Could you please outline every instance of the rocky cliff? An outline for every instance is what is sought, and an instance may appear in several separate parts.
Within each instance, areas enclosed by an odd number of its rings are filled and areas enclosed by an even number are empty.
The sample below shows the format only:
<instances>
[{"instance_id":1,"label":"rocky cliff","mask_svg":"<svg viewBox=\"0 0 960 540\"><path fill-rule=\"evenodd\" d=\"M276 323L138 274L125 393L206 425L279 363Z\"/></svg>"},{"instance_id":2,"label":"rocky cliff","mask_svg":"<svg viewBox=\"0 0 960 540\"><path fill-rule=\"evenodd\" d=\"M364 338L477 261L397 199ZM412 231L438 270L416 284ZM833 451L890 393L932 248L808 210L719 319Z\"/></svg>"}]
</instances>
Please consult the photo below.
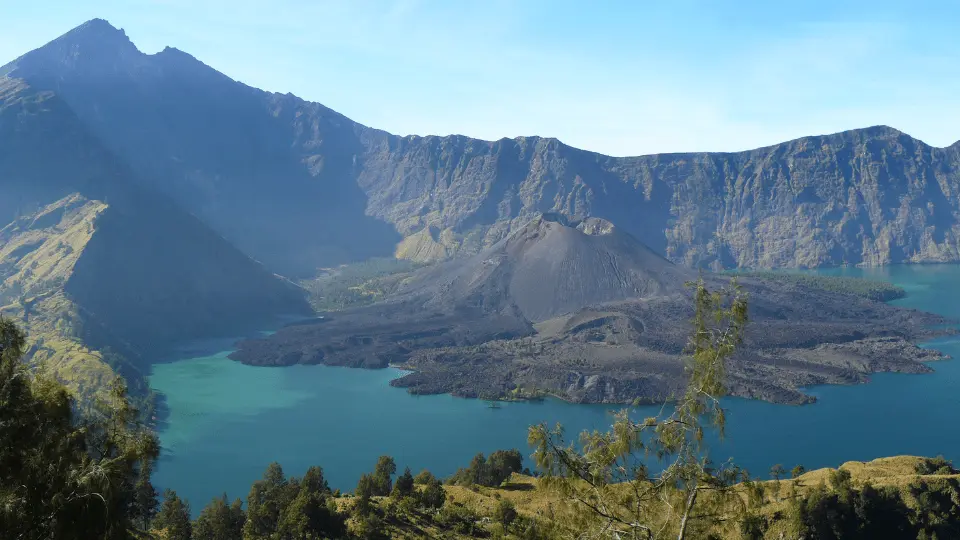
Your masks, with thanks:
<instances>
[{"instance_id":1,"label":"rocky cliff","mask_svg":"<svg viewBox=\"0 0 960 540\"><path fill-rule=\"evenodd\" d=\"M655 155L629 158L613 158L572 148L552 139L529 138L484 142L461 137L393 138L381 135L370 147L358 180L369 196L371 212L395 224L404 236L413 237L432 227L432 237L446 248L474 250L497 241L540 212L559 212L579 220L589 215L610 219L674 261L690 266L778 268L852 264L880 265L901 262L940 262L957 260L960 207L960 146L936 149L886 126L805 138L747 152Z\"/></svg>"}]
</instances>

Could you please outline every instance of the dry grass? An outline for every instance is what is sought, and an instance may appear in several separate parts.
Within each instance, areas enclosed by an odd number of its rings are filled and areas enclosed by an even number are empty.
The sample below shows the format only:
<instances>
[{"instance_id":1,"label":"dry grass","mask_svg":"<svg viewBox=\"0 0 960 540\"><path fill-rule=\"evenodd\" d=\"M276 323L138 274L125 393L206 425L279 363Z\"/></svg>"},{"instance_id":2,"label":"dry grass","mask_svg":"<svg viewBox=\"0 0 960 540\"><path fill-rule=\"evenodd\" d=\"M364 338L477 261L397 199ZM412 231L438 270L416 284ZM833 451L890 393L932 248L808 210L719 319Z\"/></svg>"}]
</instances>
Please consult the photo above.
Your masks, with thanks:
<instances>
[{"instance_id":1,"label":"dry grass","mask_svg":"<svg viewBox=\"0 0 960 540\"><path fill-rule=\"evenodd\" d=\"M97 217L108 207L100 201L89 201L78 195L72 195L46 207L35 214L15 221L0 231L0 305L0 314L15 319L28 334L29 359L60 380L78 397L90 396L108 387L115 373L104 361L101 353L84 346L78 334L82 322L77 307L64 292L64 287L71 276L75 265L93 235Z\"/></svg>"},{"instance_id":2,"label":"dry grass","mask_svg":"<svg viewBox=\"0 0 960 540\"><path fill-rule=\"evenodd\" d=\"M504 499L513 503L521 515L547 521L563 506L555 493L541 488L537 478L515 474L499 488L450 486L444 486L447 496L447 504L461 504L481 517L481 525L488 535L500 530L491 519L499 502ZM951 477L960 478L960 475L917 475L916 466L923 458L911 456L897 456L865 462L847 462L839 467L851 473L853 484L860 486L868 482L876 487L895 486L906 492L905 487L916 480L925 481ZM807 472L796 479L781 479L778 496L774 481L763 481L767 494L761 513L770 517L788 512L791 499L822 483L828 483L829 473L835 469L825 468ZM393 538L471 538L443 527L433 515L421 513L413 516L406 515L387 524L389 535ZM733 540L739 538L737 522L733 520L712 530L721 538ZM787 533L783 520L773 522L765 538L781 538L781 533ZM354 502L349 496L338 500L340 510L348 511ZM387 498L377 500L380 505L391 504ZM739 486L741 496L746 500L746 490Z\"/></svg>"}]
</instances>

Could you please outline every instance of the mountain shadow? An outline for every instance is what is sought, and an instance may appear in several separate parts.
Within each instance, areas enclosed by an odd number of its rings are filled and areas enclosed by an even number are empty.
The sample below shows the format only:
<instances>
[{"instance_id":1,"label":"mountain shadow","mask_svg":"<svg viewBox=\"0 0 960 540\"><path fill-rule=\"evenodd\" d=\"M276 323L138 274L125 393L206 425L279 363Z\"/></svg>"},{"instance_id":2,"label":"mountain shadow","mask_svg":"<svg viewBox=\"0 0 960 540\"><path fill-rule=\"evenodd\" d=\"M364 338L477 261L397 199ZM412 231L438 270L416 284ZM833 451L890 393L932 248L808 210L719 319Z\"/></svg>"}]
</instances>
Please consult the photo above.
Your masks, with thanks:
<instances>
[{"instance_id":1,"label":"mountain shadow","mask_svg":"<svg viewBox=\"0 0 960 540\"><path fill-rule=\"evenodd\" d=\"M0 230L0 313L20 320L29 332L33 360L44 360L59 377L84 394L106 388L113 371L107 357L117 353L133 366L144 367L144 357L180 340L228 334L289 314L305 315L311 312L300 289L248 257L164 196L147 191L133 180L133 173L92 135L55 93L35 90L22 80L0 77L0 221L8 224Z\"/></svg>"}]
</instances>

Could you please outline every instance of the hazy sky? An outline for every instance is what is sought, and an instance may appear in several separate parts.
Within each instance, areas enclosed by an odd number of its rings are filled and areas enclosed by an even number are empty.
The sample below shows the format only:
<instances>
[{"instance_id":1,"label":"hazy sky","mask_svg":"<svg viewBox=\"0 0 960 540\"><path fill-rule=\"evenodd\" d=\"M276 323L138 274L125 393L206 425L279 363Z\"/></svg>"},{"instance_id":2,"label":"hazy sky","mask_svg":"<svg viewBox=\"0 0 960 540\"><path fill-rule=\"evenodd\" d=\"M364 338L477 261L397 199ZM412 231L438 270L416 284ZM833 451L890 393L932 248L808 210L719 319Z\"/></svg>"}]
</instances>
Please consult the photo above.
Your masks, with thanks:
<instances>
[{"instance_id":1,"label":"hazy sky","mask_svg":"<svg viewBox=\"0 0 960 540\"><path fill-rule=\"evenodd\" d=\"M887 124L940 147L960 139L960 5L957 0L907 2L811 0L801 2L693 0L381 0L81 0L0 0L0 65L91 18L101 17L124 29L143 52L154 53L169 45L182 49L233 78L267 90L287 92L322 103L362 123L400 134L463 134L486 139L536 134L556 137L572 145L617 156L676 151L722 151L746 149L793 138L879 124Z\"/></svg>"}]
</instances>

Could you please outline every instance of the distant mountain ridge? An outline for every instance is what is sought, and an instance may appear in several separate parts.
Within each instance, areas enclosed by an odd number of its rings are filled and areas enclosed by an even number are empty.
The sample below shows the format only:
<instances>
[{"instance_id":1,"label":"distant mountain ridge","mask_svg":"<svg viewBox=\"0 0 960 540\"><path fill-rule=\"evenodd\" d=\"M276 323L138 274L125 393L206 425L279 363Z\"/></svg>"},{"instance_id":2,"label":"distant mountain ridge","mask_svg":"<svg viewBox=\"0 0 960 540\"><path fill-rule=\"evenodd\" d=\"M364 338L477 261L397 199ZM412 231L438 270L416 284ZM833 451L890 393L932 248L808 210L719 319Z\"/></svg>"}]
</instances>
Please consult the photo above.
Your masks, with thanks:
<instances>
[{"instance_id":1,"label":"distant mountain ridge","mask_svg":"<svg viewBox=\"0 0 960 540\"><path fill-rule=\"evenodd\" d=\"M148 187L162 191L251 256L286 275L308 275L317 268L388 253L423 260L480 252L546 211L577 219L606 218L671 260L688 266L765 268L960 261L960 144L937 149L886 126L811 137L737 153L685 153L616 158L572 148L554 139L531 137L483 141L463 136L400 137L359 124L323 106L288 95L265 93L234 81L183 52L169 48L151 56L140 53L123 32L95 19L4 67L0 72L60 96L110 149L130 164Z\"/></svg>"}]
</instances>

